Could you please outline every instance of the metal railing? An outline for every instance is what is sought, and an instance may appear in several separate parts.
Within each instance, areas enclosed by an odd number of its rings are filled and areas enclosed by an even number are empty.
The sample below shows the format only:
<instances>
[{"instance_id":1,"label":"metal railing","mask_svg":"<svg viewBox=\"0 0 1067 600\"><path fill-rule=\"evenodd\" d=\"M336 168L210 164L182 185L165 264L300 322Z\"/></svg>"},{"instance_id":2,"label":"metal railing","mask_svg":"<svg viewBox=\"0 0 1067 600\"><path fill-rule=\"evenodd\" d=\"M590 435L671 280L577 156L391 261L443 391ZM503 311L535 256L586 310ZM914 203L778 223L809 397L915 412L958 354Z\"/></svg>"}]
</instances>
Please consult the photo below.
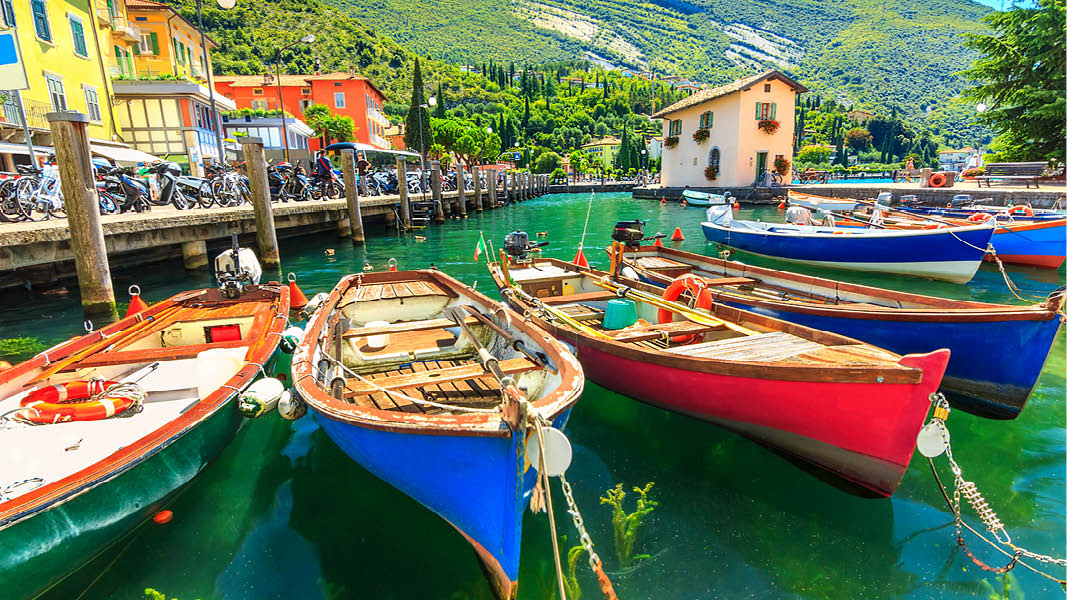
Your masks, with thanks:
<instances>
[{"instance_id":1,"label":"metal railing","mask_svg":"<svg viewBox=\"0 0 1067 600\"><path fill-rule=\"evenodd\" d=\"M44 116L53 110L49 103L23 98L23 104L28 125L33 128L48 129L49 125ZM7 93L4 102L0 106L0 120L6 124L21 127L22 123L17 102L13 93Z\"/></svg>"}]
</instances>

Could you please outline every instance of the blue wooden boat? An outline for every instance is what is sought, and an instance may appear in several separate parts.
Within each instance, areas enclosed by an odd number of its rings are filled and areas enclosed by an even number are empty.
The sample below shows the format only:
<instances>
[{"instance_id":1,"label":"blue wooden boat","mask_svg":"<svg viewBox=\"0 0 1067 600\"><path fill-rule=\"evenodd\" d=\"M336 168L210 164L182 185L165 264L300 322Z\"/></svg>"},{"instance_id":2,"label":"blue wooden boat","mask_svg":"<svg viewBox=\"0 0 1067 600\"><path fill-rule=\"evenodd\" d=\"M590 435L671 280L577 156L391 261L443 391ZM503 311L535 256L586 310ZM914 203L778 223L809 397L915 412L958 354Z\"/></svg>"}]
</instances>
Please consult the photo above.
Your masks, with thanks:
<instances>
[{"instance_id":1,"label":"blue wooden boat","mask_svg":"<svg viewBox=\"0 0 1067 600\"><path fill-rule=\"evenodd\" d=\"M521 418L519 388L524 390L530 413L561 430L585 383L580 365L563 345L517 315L437 270L353 275L342 279L312 318L293 360L294 388L311 409L326 433L353 460L449 522L469 541L481 561L493 592L500 598L516 597L523 515L535 485L537 470L526 457L531 420ZM501 386L510 377L516 385Z\"/></svg>"},{"instance_id":2,"label":"blue wooden boat","mask_svg":"<svg viewBox=\"0 0 1067 600\"><path fill-rule=\"evenodd\" d=\"M965 283L971 279L979 267L994 231L993 223L935 229L905 230L841 228L734 220L728 207L708 208L708 220L702 226L706 239L730 248L772 258L804 264L850 270L890 273Z\"/></svg>"},{"instance_id":3,"label":"blue wooden boat","mask_svg":"<svg viewBox=\"0 0 1067 600\"><path fill-rule=\"evenodd\" d=\"M661 247L647 246L626 254L622 275L665 287L674 279L690 273L702 278L716 302L822 330L842 334L900 354L928 352L943 347L952 352L941 387L957 407L990 418L1014 418L1019 414L1037 381L1060 326L1059 309L1063 301L1062 291L1052 294L1044 303L1027 306L1015 306L936 298L749 265Z\"/></svg>"}]
</instances>

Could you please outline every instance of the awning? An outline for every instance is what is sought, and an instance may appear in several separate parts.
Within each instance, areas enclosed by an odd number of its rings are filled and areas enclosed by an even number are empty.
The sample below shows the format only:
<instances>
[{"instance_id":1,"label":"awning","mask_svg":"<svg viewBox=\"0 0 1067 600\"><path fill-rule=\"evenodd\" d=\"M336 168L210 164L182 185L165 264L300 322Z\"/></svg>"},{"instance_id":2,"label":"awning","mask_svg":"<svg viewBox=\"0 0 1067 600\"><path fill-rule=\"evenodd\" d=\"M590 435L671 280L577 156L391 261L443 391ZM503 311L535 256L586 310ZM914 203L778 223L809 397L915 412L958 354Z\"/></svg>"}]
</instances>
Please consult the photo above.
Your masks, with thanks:
<instances>
[{"instance_id":1,"label":"awning","mask_svg":"<svg viewBox=\"0 0 1067 600\"><path fill-rule=\"evenodd\" d=\"M373 145L355 142L338 142L326 146L325 150L329 151L352 150L363 152L377 152L389 154L419 158L420 155L412 152L379 148Z\"/></svg>"},{"instance_id":2,"label":"awning","mask_svg":"<svg viewBox=\"0 0 1067 600\"><path fill-rule=\"evenodd\" d=\"M129 165L135 165L142 162L149 163L160 161L158 157L133 148L122 146L115 146L99 144L90 144L91 152L95 155L102 156L118 163L126 163Z\"/></svg>"}]
</instances>

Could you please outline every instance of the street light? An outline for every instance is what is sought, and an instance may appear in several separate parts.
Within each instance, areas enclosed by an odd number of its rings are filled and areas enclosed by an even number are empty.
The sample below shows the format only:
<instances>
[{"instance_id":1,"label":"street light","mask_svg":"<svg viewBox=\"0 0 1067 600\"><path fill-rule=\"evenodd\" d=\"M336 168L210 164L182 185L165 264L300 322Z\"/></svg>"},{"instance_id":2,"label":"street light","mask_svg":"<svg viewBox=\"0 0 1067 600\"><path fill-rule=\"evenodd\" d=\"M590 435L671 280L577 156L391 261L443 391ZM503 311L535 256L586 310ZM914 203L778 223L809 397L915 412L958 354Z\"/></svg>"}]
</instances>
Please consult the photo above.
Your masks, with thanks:
<instances>
[{"instance_id":1,"label":"street light","mask_svg":"<svg viewBox=\"0 0 1067 600\"><path fill-rule=\"evenodd\" d=\"M426 156L427 150L425 146L423 134L424 125L422 118L422 109L419 112L419 125L420 145L422 166L422 170L426 171ZM429 96L425 104L418 105L418 108L425 109L436 106L437 101L434 96Z\"/></svg>"},{"instance_id":2,"label":"street light","mask_svg":"<svg viewBox=\"0 0 1067 600\"><path fill-rule=\"evenodd\" d=\"M284 158L285 162L290 162L286 118L282 95L282 88L280 76L280 68L281 54L283 51L293 47L300 43L312 44L315 40L315 36L310 34L300 39L281 48L276 51L275 59L276 65L276 80L278 95L279 108L281 115L282 122L281 133L283 141L284 153Z\"/></svg>"},{"instance_id":3,"label":"street light","mask_svg":"<svg viewBox=\"0 0 1067 600\"><path fill-rule=\"evenodd\" d=\"M218 118L211 69L209 64L208 55L202 17L202 0L196 0L196 8L201 45L202 57L202 66L207 73L209 96L211 109L212 127L215 133L220 165L225 162L225 152L221 132L221 124ZM222 9L229 10L235 6L236 0L215 0Z\"/></svg>"}]
</instances>

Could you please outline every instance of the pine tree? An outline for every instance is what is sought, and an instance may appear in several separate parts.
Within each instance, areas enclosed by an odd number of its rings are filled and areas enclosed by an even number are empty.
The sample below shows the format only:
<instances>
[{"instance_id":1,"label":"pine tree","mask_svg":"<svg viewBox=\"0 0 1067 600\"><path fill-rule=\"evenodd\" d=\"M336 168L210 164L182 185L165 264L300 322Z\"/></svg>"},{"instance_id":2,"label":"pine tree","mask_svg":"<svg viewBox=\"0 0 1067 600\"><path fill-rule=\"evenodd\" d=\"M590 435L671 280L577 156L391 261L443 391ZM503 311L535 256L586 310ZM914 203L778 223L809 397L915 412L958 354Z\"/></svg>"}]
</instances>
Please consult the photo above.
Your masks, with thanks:
<instances>
[{"instance_id":1,"label":"pine tree","mask_svg":"<svg viewBox=\"0 0 1067 600\"><path fill-rule=\"evenodd\" d=\"M412 85L412 96L405 122L405 133L404 142L407 147L424 155L426 151L433 142L432 131L428 112L423 106L425 102L423 90L423 81L418 57L415 58Z\"/></svg>"},{"instance_id":2,"label":"pine tree","mask_svg":"<svg viewBox=\"0 0 1067 600\"><path fill-rule=\"evenodd\" d=\"M839 165L845 166L849 165L848 164L847 156L844 147L843 137L839 137L837 141L836 150L836 159L835 163Z\"/></svg>"},{"instance_id":3,"label":"pine tree","mask_svg":"<svg viewBox=\"0 0 1067 600\"><path fill-rule=\"evenodd\" d=\"M524 112L522 122L522 129L524 133L527 131L530 118L530 108L529 97L527 96L524 100Z\"/></svg>"},{"instance_id":4,"label":"pine tree","mask_svg":"<svg viewBox=\"0 0 1067 600\"><path fill-rule=\"evenodd\" d=\"M444 104L443 87L441 83L439 82L436 98L437 102L435 107L433 116L439 119L443 119L447 118Z\"/></svg>"}]
</instances>

